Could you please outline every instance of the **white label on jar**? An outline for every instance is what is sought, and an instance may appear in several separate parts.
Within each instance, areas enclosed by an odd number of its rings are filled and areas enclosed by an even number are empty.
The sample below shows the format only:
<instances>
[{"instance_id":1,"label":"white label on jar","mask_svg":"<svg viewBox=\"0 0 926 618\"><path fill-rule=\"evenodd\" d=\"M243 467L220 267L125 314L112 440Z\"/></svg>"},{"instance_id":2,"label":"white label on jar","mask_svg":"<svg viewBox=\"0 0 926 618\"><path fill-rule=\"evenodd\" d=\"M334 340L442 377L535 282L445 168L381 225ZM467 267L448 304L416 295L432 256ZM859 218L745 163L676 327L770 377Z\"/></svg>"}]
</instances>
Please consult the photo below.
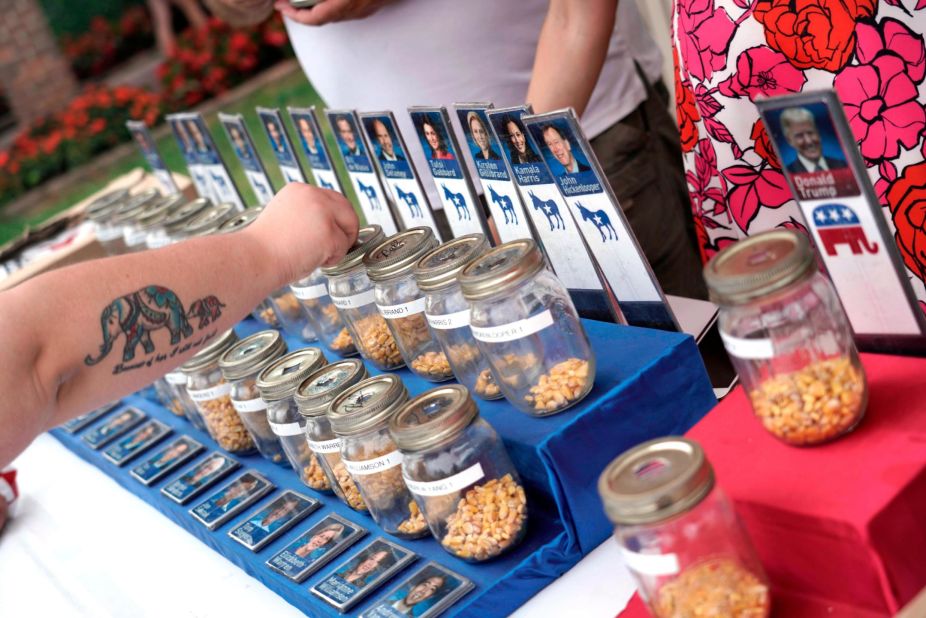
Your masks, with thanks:
<instances>
[{"instance_id":1,"label":"white label on jar","mask_svg":"<svg viewBox=\"0 0 926 618\"><path fill-rule=\"evenodd\" d=\"M127 228L124 233L124 239L127 245L133 246L144 242L146 235L145 231L136 230L129 228Z\"/></svg>"},{"instance_id":2,"label":"white label on jar","mask_svg":"<svg viewBox=\"0 0 926 618\"><path fill-rule=\"evenodd\" d=\"M259 397L251 400L238 400L232 399L233 406L238 413L248 413L262 411L267 409L267 404Z\"/></svg>"},{"instance_id":3,"label":"white label on jar","mask_svg":"<svg viewBox=\"0 0 926 618\"><path fill-rule=\"evenodd\" d=\"M149 249L157 249L168 245L171 243L169 236L162 232L154 232L156 233L151 233L146 236L146 244Z\"/></svg>"},{"instance_id":4,"label":"white label on jar","mask_svg":"<svg viewBox=\"0 0 926 618\"><path fill-rule=\"evenodd\" d=\"M316 453L331 453L340 451L341 440L336 438L329 440L320 441L306 440L311 450Z\"/></svg>"},{"instance_id":5,"label":"white label on jar","mask_svg":"<svg viewBox=\"0 0 926 618\"><path fill-rule=\"evenodd\" d=\"M96 239L104 242L114 240L122 235L122 229L117 227L103 226L96 231Z\"/></svg>"},{"instance_id":6,"label":"white label on jar","mask_svg":"<svg viewBox=\"0 0 926 618\"><path fill-rule=\"evenodd\" d=\"M656 576L664 576L676 574L680 572L680 566L676 553L658 554L640 553L621 547L620 551L627 567L638 574Z\"/></svg>"},{"instance_id":7,"label":"white label on jar","mask_svg":"<svg viewBox=\"0 0 926 618\"><path fill-rule=\"evenodd\" d=\"M188 394L194 402L201 402L210 401L230 394L232 386L230 383L223 383L207 389L194 390L188 389Z\"/></svg>"},{"instance_id":8,"label":"white label on jar","mask_svg":"<svg viewBox=\"0 0 926 618\"><path fill-rule=\"evenodd\" d=\"M173 384L177 385L186 383L187 379L185 374L179 371L175 371L166 374L165 379L169 384Z\"/></svg>"},{"instance_id":9,"label":"white label on jar","mask_svg":"<svg viewBox=\"0 0 926 618\"><path fill-rule=\"evenodd\" d=\"M342 458L342 461L350 474L355 475L366 475L379 473L402 464L402 454L397 450L373 459L361 461L353 461Z\"/></svg>"},{"instance_id":10,"label":"white label on jar","mask_svg":"<svg viewBox=\"0 0 926 618\"><path fill-rule=\"evenodd\" d=\"M319 284L304 287L290 286L293 293L296 298L306 300L311 300L323 297L328 294L327 286L324 282Z\"/></svg>"},{"instance_id":11,"label":"white label on jar","mask_svg":"<svg viewBox=\"0 0 926 618\"><path fill-rule=\"evenodd\" d=\"M331 296L332 303L339 309L349 309L362 307L374 303L375 299L374 290L370 288L370 290L353 295L344 297L335 296Z\"/></svg>"},{"instance_id":12,"label":"white label on jar","mask_svg":"<svg viewBox=\"0 0 926 618\"><path fill-rule=\"evenodd\" d=\"M430 497L446 495L460 491L482 479L485 475L481 464L477 463L472 466L456 474L438 481L425 482L415 481L403 476L405 482L411 492L420 496Z\"/></svg>"},{"instance_id":13,"label":"white label on jar","mask_svg":"<svg viewBox=\"0 0 926 618\"><path fill-rule=\"evenodd\" d=\"M268 422L275 435L283 437L292 436L303 434L304 432L303 426L298 423L278 423Z\"/></svg>"},{"instance_id":14,"label":"white label on jar","mask_svg":"<svg viewBox=\"0 0 926 618\"><path fill-rule=\"evenodd\" d=\"M486 342L499 342L514 341L538 332L554 324L553 316L549 310L544 311L529 318L503 325L490 327L479 327L470 325L475 339Z\"/></svg>"},{"instance_id":15,"label":"white label on jar","mask_svg":"<svg viewBox=\"0 0 926 618\"><path fill-rule=\"evenodd\" d=\"M426 314L427 321L432 328L441 330L461 328L470 325L470 309L465 310L443 315L436 315Z\"/></svg>"},{"instance_id":16,"label":"white label on jar","mask_svg":"<svg viewBox=\"0 0 926 618\"><path fill-rule=\"evenodd\" d=\"M774 354L773 344L771 339L748 339L731 336L721 331L721 336L727 352L732 356L742 359L769 359L773 358Z\"/></svg>"},{"instance_id":17,"label":"white label on jar","mask_svg":"<svg viewBox=\"0 0 926 618\"><path fill-rule=\"evenodd\" d=\"M425 308L425 298L423 297L409 302L395 305L381 305L377 304L380 313L383 317L392 319L414 315L424 312Z\"/></svg>"}]
</instances>

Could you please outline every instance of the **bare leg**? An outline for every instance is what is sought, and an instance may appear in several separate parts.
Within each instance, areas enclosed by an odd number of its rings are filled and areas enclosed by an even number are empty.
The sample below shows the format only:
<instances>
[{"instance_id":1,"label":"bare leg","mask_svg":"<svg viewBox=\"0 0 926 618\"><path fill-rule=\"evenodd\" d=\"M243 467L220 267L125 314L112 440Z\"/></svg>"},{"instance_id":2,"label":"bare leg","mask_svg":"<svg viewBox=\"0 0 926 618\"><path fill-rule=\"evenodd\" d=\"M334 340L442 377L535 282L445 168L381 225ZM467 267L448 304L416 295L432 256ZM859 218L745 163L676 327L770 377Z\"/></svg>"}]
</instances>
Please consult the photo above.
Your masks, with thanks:
<instances>
[{"instance_id":1,"label":"bare leg","mask_svg":"<svg viewBox=\"0 0 926 618\"><path fill-rule=\"evenodd\" d=\"M205 26L208 20L208 16L201 7L198 0L170 0L179 7L192 27L199 29Z\"/></svg>"},{"instance_id":2,"label":"bare leg","mask_svg":"<svg viewBox=\"0 0 926 618\"><path fill-rule=\"evenodd\" d=\"M146 0L154 23L154 32L158 47L162 54L165 56L169 55L173 50L175 45L175 37L172 28L169 0Z\"/></svg>"}]
</instances>

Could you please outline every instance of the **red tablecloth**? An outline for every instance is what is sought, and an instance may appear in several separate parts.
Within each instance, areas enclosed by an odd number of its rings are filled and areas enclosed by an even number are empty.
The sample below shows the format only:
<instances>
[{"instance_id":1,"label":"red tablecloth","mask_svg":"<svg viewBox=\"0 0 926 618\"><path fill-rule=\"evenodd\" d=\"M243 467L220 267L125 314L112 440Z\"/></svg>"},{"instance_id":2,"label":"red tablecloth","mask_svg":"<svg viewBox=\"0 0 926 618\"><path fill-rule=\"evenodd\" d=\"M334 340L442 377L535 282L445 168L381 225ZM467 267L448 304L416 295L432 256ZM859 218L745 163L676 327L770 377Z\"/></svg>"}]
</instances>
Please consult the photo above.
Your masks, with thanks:
<instances>
[{"instance_id":1,"label":"red tablecloth","mask_svg":"<svg viewBox=\"0 0 926 618\"><path fill-rule=\"evenodd\" d=\"M863 617L892 615L926 585L926 360L878 355L863 355L871 393L866 418L852 434L825 446L802 448L789 447L765 432L753 415L742 388L731 394L687 434L704 446L722 487L731 496L772 582L777 616L798 617L832 616ZM648 615L641 601L636 597L620 618Z\"/></svg>"}]
</instances>

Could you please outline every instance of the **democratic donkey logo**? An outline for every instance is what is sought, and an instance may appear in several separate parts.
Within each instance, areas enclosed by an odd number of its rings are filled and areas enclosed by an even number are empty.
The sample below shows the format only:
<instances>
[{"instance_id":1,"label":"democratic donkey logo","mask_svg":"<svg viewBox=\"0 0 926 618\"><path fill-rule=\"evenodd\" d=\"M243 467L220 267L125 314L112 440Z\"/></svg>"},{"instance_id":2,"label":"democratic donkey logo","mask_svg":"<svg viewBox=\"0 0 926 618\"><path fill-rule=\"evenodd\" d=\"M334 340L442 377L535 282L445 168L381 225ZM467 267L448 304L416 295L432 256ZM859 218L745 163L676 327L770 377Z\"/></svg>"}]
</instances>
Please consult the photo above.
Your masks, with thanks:
<instances>
[{"instance_id":1,"label":"democratic donkey logo","mask_svg":"<svg viewBox=\"0 0 926 618\"><path fill-rule=\"evenodd\" d=\"M453 192L442 183L441 186L443 190L445 199L446 199L453 203L456 209L456 213L459 220L465 219L469 220L472 218L470 213L469 208L464 196L460 193Z\"/></svg>"},{"instance_id":2,"label":"democratic donkey logo","mask_svg":"<svg viewBox=\"0 0 926 618\"><path fill-rule=\"evenodd\" d=\"M491 201L500 207L504 216L504 221L506 224L510 223L518 224L518 220L511 198L505 195L497 193L491 185L489 188Z\"/></svg>"},{"instance_id":3,"label":"democratic donkey logo","mask_svg":"<svg viewBox=\"0 0 926 618\"><path fill-rule=\"evenodd\" d=\"M407 205L410 211L411 218L424 218L418 201L413 192L404 192L399 186L395 186L396 190L399 199L403 200Z\"/></svg>"},{"instance_id":4,"label":"democratic donkey logo","mask_svg":"<svg viewBox=\"0 0 926 618\"><path fill-rule=\"evenodd\" d=\"M542 212L547 218L551 232L555 229L565 229L566 227L555 200L543 200L530 191L528 196L531 198L533 208Z\"/></svg>"},{"instance_id":5,"label":"democratic donkey logo","mask_svg":"<svg viewBox=\"0 0 926 618\"><path fill-rule=\"evenodd\" d=\"M375 188L372 186L365 185L362 181L358 180L357 182L359 191L365 195L369 202L372 210L382 210Z\"/></svg>"},{"instance_id":6,"label":"democratic donkey logo","mask_svg":"<svg viewBox=\"0 0 926 618\"><path fill-rule=\"evenodd\" d=\"M871 243L868 239L856 213L848 206L833 203L820 206L815 208L812 213L813 220L817 228L822 245L827 255L836 257L838 245L847 244L854 255L866 253L874 254L878 253L879 247L877 242Z\"/></svg>"},{"instance_id":7,"label":"democratic donkey logo","mask_svg":"<svg viewBox=\"0 0 926 618\"><path fill-rule=\"evenodd\" d=\"M319 183L321 188L332 190L334 190L334 188L333 184L325 182L323 179L319 179Z\"/></svg>"},{"instance_id":8,"label":"democratic donkey logo","mask_svg":"<svg viewBox=\"0 0 926 618\"><path fill-rule=\"evenodd\" d=\"M589 221L594 224L601 235L602 242L605 242L609 239L618 240L617 233L611 223L608 215L602 210L591 211L583 206L579 201L575 203L582 217L583 221Z\"/></svg>"}]
</instances>

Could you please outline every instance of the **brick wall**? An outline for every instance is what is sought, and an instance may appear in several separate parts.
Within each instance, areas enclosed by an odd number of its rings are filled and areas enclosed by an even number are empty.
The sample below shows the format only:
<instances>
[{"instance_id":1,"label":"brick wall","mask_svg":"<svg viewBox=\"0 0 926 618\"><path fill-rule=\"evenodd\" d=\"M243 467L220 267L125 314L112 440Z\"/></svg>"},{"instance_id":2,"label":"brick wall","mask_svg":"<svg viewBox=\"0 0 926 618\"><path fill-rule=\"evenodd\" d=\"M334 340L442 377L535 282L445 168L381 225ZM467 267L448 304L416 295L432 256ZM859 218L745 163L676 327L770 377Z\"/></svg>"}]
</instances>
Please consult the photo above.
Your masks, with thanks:
<instances>
[{"instance_id":1,"label":"brick wall","mask_svg":"<svg viewBox=\"0 0 926 618\"><path fill-rule=\"evenodd\" d=\"M2 0L0 14L0 83L13 112L19 122L23 123L63 107L77 92L77 83L66 61L61 54L47 23L38 0Z\"/></svg>"}]
</instances>

